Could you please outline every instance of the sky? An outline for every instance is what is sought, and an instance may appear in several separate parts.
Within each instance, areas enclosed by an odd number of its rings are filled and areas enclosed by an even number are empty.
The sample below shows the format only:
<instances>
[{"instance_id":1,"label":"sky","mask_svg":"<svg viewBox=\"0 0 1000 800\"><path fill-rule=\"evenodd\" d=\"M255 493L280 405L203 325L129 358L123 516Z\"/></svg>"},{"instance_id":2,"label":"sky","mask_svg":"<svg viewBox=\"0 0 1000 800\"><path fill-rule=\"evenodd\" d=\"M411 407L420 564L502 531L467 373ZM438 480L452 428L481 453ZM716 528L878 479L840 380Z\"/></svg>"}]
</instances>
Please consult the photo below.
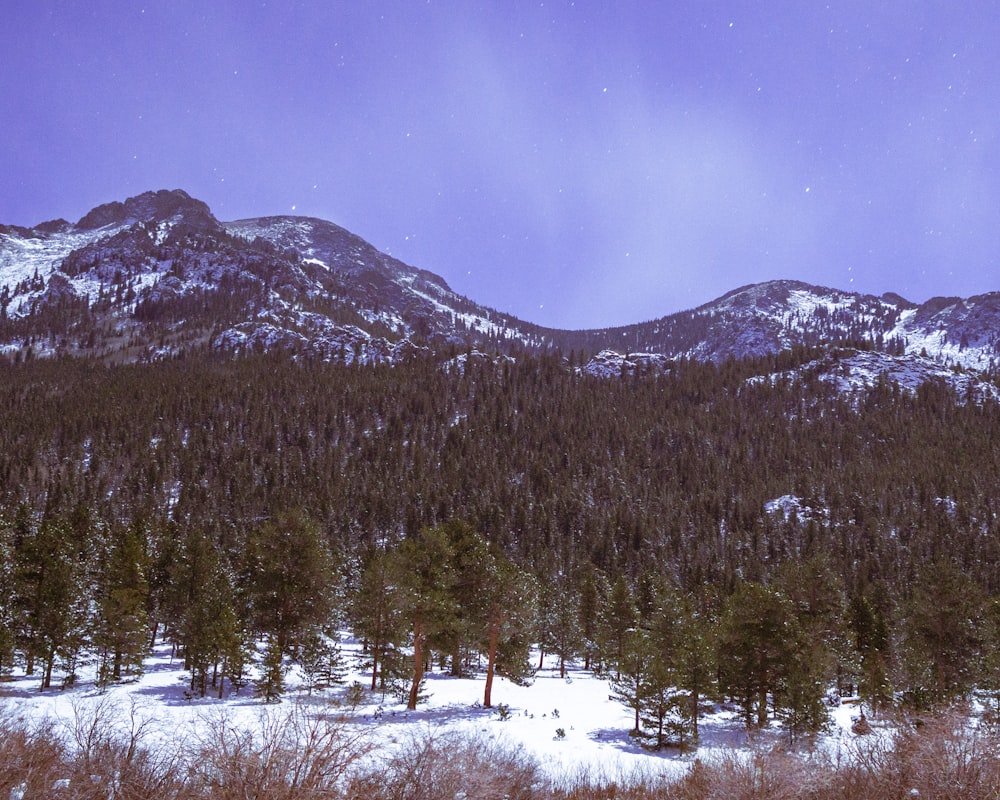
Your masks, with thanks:
<instances>
[{"instance_id":1,"label":"sky","mask_svg":"<svg viewBox=\"0 0 1000 800\"><path fill-rule=\"evenodd\" d=\"M156 189L181 189L206 202L220 220L287 214L319 217L341 225L409 264L438 273L459 293L530 322L562 328L587 328L640 322L698 306L744 284L787 278L864 293L896 292L919 303L935 296L968 296L1000 289L1000 20L995 2L751 0L426 2L276 2L36 0L7 4L0 42L0 223L30 226L59 216L74 222L96 205Z\"/></svg>"}]
</instances>

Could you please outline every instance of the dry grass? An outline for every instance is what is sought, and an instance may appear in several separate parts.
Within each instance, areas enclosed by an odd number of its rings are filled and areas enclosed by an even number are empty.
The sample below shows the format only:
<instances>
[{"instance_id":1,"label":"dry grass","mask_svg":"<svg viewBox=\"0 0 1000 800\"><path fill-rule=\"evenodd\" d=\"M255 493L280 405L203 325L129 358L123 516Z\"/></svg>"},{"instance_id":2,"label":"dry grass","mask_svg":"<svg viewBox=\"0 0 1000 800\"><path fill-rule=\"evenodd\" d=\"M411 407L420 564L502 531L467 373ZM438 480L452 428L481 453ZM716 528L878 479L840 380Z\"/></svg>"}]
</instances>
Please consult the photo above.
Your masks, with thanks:
<instances>
[{"instance_id":1,"label":"dry grass","mask_svg":"<svg viewBox=\"0 0 1000 800\"><path fill-rule=\"evenodd\" d=\"M198 736L182 744L180 736L156 738L137 707L103 699L89 706L78 705L65 728L16 717L0 705L0 800L39 798L55 800L238 800L558 800L1000 800L1000 734L970 722L967 712L942 714L919 721L900 719L893 724L897 735L859 737L837 763L821 756L769 751L735 752L695 764L684 778L674 781L642 773L614 781L598 773L583 773L556 781L544 778L536 760L523 750L452 732L419 734L400 746L377 752L362 728L300 708L264 709L252 729L237 726L222 713L204 722Z\"/></svg>"}]
</instances>

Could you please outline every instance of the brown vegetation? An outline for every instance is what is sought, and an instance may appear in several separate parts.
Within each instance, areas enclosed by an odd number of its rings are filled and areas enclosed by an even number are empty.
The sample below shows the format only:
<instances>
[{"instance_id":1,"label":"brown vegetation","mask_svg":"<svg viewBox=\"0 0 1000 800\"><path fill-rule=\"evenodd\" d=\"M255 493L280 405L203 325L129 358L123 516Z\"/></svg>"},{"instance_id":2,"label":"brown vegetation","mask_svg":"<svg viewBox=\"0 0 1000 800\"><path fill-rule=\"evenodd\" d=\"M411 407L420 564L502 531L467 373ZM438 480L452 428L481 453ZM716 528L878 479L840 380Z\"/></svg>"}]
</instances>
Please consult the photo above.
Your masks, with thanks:
<instances>
[{"instance_id":1,"label":"brown vegetation","mask_svg":"<svg viewBox=\"0 0 1000 800\"><path fill-rule=\"evenodd\" d=\"M32 721L0 710L0 798L167 800L250 798L261 800L554 800L898 800L967 800L1000 797L1000 733L956 712L894 723L895 736L858 736L849 752L832 755L735 750L712 760L696 760L686 776L676 782L647 775L612 780L595 773L560 779L545 777L539 763L525 751L457 733L425 733L401 744L377 750L371 737L359 726L298 707L285 710L264 709L254 730L242 728L223 715L205 721L200 733L183 743L178 736L157 736L133 705L121 707L108 699L86 708L79 705L64 731L52 723Z\"/></svg>"}]
</instances>

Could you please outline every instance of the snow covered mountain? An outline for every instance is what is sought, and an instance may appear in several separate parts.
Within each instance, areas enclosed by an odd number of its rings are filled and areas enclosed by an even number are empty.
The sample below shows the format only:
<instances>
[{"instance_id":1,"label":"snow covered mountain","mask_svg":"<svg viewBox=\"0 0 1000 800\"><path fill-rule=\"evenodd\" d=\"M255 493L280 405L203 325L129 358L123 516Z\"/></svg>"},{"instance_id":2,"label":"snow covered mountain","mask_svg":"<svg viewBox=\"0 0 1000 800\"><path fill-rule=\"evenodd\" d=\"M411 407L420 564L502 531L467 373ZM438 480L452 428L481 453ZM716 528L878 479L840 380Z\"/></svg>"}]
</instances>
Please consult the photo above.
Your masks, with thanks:
<instances>
[{"instance_id":1,"label":"snow covered mountain","mask_svg":"<svg viewBox=\"0 0 1000 800\"><path fill-rule=\"evenodd\" d=\"M510 318L453 293L442 278L399 262L334 224L311 218L277 217L220 223L203 203L178 190L152 192L96 208L74 225L60 219L31 228L0 227L0 350L39 356L63 353L137 359L166 356L195 344L230 350L282 348L352 362L393 360L425 347L543 345L543 337Z\"/></svg>"},{"instance_id":2,"label":"snow covered mountain","mask_svg":"<svg viewBox=\"0 0 1000 800\"><path fill-rule=\"evenodd\" d=\"M923 356L946 366L958 366L979 370L995 370L1000 361L1000 291L971 298L936 298L918 306L893 293L877 297L809 285L794 281L774 281L742 287L694 310L624 328L586 332L588 341L621 353L642 352L721 362L727 359L762 356L799 346L866 344L876 351L894 355Z\"/></svg>"},{"instance_id":3,"label":"snow covered mountain","mask_svg":"<svg viewBox=\"0 0 1000 800\"><path fill-rule=\"evenodd\" d=\"M420 350L442 353L473 348L503 351L552 349L600 354L585 371L604 376L660 369L670 360L683 357L714 361L773 353L800 345L865 343L868 349L894 356L923 357L945 366L994 371L1000 361L1000 292L967 299L938 298L918 306L896 295L868 296L780 280L740 288L696 309L621 328L577 331L551 330L516 319L454 293L440 276L399 262L339 226L317 219L283 216L220 223L204 203L178 190L151 192L96 208L74 224L59 219L29 229L0 225L0 352L22 357L67 354L127 360L167 357L194 345L234 351L279 348L347 362L394 362Z\"/></svg>"}]
</instances>

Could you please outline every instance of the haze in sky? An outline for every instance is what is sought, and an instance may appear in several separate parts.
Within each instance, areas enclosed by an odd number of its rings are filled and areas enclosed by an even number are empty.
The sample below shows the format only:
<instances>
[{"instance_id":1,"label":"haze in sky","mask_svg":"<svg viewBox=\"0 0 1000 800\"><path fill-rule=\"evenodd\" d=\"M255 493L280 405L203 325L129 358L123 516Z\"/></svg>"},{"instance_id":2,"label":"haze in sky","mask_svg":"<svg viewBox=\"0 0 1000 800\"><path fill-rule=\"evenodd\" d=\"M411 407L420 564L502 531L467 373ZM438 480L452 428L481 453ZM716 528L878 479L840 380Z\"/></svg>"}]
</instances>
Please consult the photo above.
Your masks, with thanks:
<instances>
[{"instance_id":1,"label":"haze in sky","mask_svg":"<svg viewBox=\"0 0 1000 800\"><path fill-rule=\"evenodd\" d=\"M93 206L153 189L180 188L207 203L220 220L288 213L319 217L338 223L406 262L439 273L461 294L530 321L566 329L632 323L693 307L747 283L782 277L875 294L893 290L913 300L1000 290L1000 15L994 2L906 0L827 2L565 2L352 2L40 1L8 4L0 36L0 223L30 226L57 216L76 221Z\"/></svg>"}]
</instances>

